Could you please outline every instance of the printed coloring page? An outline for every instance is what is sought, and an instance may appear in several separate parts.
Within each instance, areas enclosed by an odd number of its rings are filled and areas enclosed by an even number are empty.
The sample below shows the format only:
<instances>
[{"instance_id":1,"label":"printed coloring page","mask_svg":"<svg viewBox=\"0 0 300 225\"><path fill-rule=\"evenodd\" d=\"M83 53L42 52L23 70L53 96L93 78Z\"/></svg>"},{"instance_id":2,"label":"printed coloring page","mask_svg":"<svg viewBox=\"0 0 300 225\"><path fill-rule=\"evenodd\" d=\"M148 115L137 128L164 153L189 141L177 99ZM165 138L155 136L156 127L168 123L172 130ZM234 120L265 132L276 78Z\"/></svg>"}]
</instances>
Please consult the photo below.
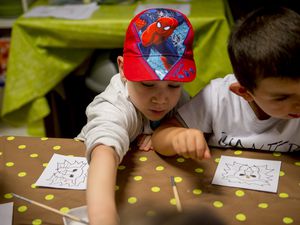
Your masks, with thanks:
<instances>
[{"instance_id":1,"label":"printed coloring page","mask_svg":"<svg viewBox=\"0 0 300 225\"><path fill-rule=\"evenodd\" d=\"M212 184L215 184L224 186L237 187L256 190L276 193L278 185L281 161L267 160L254 159L235 157L225 156L221 156L221 158L212 181Z\"/></svg>"},{"instance_id":2,"label":"printed coloring page","mask_svg":"<svg viewBox=\"0 0 300 225\"><path fill-rule=\"evenodd\" d=\"M56 188L71 189L75 189L82 190L86 189L87 172L88 166L87 161L85 157L80 157L68 156L57 154L53 154L53 155L47 166L37 181L35 185L39 186Z\"/></svg>"}]
</instances>

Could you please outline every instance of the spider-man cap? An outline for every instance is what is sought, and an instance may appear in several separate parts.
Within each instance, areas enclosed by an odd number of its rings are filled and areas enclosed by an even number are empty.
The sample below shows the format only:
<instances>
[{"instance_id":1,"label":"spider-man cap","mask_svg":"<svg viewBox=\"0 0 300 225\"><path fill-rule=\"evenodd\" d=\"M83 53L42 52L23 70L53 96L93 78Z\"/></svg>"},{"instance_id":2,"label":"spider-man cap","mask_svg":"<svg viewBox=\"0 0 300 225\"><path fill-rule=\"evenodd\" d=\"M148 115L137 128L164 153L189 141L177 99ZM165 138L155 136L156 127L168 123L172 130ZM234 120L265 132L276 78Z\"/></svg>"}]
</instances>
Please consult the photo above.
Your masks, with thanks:
<instances>
[{"instance_id":1,"label":"spider-man cap","mask_svg":"<svg viewBox=\"0 0 300 225\"><path fill-rule=\"evenodd\" d=\"M160 8L155 8L143 11L134 17L130 23L126 33L123 52L124 62L124 74L127 79L131 81L155 81L159 80L183 82L190 82L196 77L196 68L193 56L193 42L194 34L192 26L190 22L185 15L178 11L172 9Z\"/></svg>"}]
</instances>

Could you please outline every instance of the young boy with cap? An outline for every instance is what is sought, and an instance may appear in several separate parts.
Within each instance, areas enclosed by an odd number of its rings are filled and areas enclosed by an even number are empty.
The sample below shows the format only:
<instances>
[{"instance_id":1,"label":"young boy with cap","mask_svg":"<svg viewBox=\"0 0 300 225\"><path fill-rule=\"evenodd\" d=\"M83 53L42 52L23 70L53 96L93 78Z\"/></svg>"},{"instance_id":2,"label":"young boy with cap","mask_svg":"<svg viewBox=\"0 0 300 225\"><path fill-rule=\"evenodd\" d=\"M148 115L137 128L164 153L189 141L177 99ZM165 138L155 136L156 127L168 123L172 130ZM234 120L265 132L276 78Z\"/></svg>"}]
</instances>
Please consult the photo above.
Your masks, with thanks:
<instances>
[{"instance_id":1,"label":"young boy with cap","mask_svg":"<svg viewBox=\"0 0 300 225\"><path fill-rule=\"evenodd\" d=\"M228 50L234 73L222 78L215 79L186 104L178 109L178 115L157 129L152 136L153 149L164 155L171 155L178 154L197 159L210 158L210 152L208 146L223 148L233 148L282 152L300 151L300 15L289 9L276 6L269 6L255 11L239 22L233 30L229 39ZM203 134L207 135L207 143Z\"/></svg>"},{"instance_id":2,"label":"young boy with cap","mask_svg":"<svg viewBox=\"0 0 300 225\"><path fill-rule=\"evenodd\" d=\"M162 118L170 116L177 107L185 102L182 92L183 82L190 82L195 78L196 70L193 55L193 28L185 15L175 10L158 8L145 10L134 17L127 30L124 44L123 55L117 58L119 73L112 77L111 82L103 93L99 94L87 108L86 112L88 121L77 138L85 141L87 149L87 156L89 163L89 167L87 187L87 202L90 225L118 225L118 215L115 202L115 187L117 167L129 148L130 143L141 134L151 134Z\"/></svg>"}]
</instances>

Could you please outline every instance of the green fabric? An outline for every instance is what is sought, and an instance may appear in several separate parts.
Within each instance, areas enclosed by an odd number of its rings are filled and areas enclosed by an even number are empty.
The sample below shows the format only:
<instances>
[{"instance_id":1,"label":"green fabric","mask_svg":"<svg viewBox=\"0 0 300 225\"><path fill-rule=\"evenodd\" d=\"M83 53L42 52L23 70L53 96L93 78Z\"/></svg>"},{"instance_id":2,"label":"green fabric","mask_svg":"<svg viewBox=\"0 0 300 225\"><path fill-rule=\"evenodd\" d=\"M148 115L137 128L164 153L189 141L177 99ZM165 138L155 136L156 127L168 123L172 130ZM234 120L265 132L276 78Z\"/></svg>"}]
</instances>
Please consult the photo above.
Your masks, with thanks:
<instances>
[{"instance_id":1,"label":"green fabric","mask_svg":"<svg viewBox=\"0 0 300 225\"><path fill-rule=\"evenodd\" d=\"M13 26L5 90L1 115L5 121L15 125L28 125L34 127L42 121L51 111L44 96L66 76L88 57L95 48L122 48L126 29L138 3L134 3L129 5L101 5L98 11L94 13L90 19L84 20L70 20L47 18L18 18ZM193 96L213 78L222 77L232 71L226 49L226 45L230 27L226 15L226 6L222 0L199 1L193 0L191 4L191 14L188 16L195 30L194 54L197 68L197 78L191 83L185 84L185 89ZM46 4L47 0L39 0L35 5ZM148 1L142 3L156 4L161 1ZM173 1L162 1L166 3L177 3ZM36 129L41 131L44 129Z\"/></svg>"}]
</instances>

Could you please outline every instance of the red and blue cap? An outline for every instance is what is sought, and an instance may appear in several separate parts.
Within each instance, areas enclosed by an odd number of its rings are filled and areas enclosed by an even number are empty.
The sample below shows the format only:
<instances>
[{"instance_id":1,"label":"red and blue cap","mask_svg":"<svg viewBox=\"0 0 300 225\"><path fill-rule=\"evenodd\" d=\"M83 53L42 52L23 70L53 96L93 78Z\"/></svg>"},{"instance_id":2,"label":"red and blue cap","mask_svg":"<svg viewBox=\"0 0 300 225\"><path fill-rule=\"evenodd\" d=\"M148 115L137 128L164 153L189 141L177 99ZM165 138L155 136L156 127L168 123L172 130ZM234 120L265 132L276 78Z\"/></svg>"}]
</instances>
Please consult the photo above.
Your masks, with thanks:
<instances>
[{"instance_id":1,"label":"red and blue cap","mask_svg":"<svg viewBox=\"0 0 300 225\"><path fill-rule=\"evenodd\" d=\"M124 74L127 79L131 81L165 81L188 82L194 80L196 73L196 68L193 56L193 44L194 34L192 26L190 22L184 14L176 10L163 8L155 8L142 11L133 18L128 27L126 34L123 51L124 65Z\"/></svg>"}]
</instances>

